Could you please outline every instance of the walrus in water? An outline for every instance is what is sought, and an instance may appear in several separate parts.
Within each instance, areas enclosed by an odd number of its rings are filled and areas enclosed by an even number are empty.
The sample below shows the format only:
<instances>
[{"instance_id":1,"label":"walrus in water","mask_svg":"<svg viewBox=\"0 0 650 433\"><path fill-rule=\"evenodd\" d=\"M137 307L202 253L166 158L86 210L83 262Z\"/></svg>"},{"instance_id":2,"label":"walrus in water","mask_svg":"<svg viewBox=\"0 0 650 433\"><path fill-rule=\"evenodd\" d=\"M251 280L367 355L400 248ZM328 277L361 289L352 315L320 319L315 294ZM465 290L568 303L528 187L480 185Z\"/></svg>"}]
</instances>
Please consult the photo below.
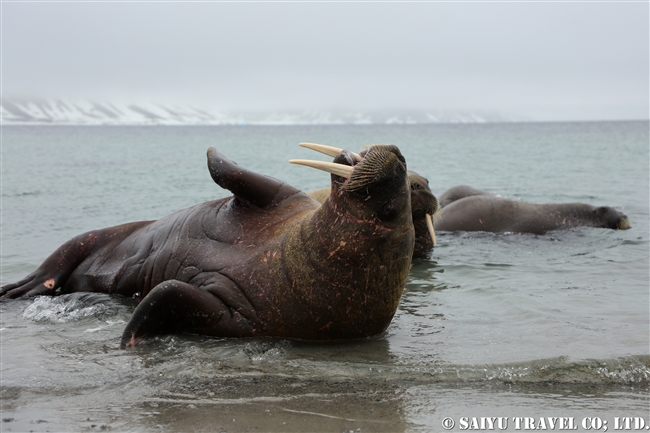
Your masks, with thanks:
<instances>
[{"instance_id":1,"label":"walrus in water","mask_svg":"<svg viewBox=\"0 0 650 433\"><path fill-rule=\"evenodd\" d=\"M214 181L235 196L197 205L155 221L142 221L85 233L63 244L34 272L19 282L1 287L0 294L4 299L75 292L100 292L141 298L122 336L121 347L131 347L144 338L158 334L182 332L225 337L269 336L311 340L325 340L359 338L379 334L387 328L397 308L411 263L414 241L406 163L398 148L390 145L374 145L357 155L343 149L333 162L296 160L292 162L323 169L331 173L332 197L322 206L299 190L278 180L241 168L213 148L208 150L208 167Z\"/></svg>"},{"instance_id":2,"label":"walrus in water","mask_svg":"<svg viewBox=\"0 0 650 433\"><path fill-rule=\"evenodd\" d=\"M488 192L465 185L459 185L448 190L439 196L442 207L441 215L434 225L437 231L470 231L505 232L543 234L551 230L572 228L582 226L625 230L631 228L628 217L615 209L606 206L598 207L580 203L556 204L529 204L498 197Z\"/></svg>"},{"instance_id":3,"label":"walrus in water","mask_svg":"<svg viewBox=\"0 0 650 433\"><path fill-rule=\"evenodd\" d=\"M431 251L436 244L436 239L433 221L438 217L440 208L438 203L438 199L433 194L429 186L429 181L415 172L408 170L408 176L411 194L411 204L412 218L415 231L415 243L413 257L418 258L425 257L427 253ZM300 146L312 149L330 156L338 154L341 150L339 148L312 143L300 143ZM329 187L307 192L309 196L322 203L330 196L331 190L330 186Z\"/></svg>"}]
</instances>

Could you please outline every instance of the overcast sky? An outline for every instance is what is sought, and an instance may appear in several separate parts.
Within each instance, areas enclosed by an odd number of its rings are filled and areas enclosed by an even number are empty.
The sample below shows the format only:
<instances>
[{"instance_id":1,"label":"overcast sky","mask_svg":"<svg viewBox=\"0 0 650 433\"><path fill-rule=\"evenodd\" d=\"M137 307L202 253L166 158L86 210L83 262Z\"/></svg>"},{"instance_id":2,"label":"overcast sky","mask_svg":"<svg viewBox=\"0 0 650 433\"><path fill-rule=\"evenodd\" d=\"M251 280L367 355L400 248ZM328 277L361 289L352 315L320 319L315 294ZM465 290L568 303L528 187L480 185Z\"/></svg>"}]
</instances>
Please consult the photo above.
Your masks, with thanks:
<instances>
[{"instance_id":1,"label":"overcast sky","mask_svg":"<svg viewBox=\"0 0 650 433\"><path fill-rule=\"evenodd\" d=\"M4 97L78 98L110 102L153 102L197 106L217 110L270 110L389 109L487 111L539 120L648 119L649 91L649 6L647 2L623 3L503 3L135 3L12 3L2 2L2 88Z\"/></svg>"}]
</instances>

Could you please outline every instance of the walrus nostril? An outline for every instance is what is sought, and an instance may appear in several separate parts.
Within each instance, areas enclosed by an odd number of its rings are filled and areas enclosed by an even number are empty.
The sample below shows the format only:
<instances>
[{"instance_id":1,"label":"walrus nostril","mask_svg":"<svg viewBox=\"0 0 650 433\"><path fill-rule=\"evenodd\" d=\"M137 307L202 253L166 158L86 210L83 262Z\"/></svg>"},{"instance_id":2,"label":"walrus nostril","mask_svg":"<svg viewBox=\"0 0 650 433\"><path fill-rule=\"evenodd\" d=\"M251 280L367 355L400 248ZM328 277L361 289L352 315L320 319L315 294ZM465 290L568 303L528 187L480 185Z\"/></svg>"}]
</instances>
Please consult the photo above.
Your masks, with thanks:
<instances>
[{"instance_id":1,"label":"walrus nostril","mask_svg":"<svg viewBox=\"0 0 650 433\"><path fill-rule=\"evenodd\" d=\"M334 158L333 163L347 165L353 167L359 164L361 162L357 158L358 155L354 153L344 149Z\"/></svg>"}]
</instances>

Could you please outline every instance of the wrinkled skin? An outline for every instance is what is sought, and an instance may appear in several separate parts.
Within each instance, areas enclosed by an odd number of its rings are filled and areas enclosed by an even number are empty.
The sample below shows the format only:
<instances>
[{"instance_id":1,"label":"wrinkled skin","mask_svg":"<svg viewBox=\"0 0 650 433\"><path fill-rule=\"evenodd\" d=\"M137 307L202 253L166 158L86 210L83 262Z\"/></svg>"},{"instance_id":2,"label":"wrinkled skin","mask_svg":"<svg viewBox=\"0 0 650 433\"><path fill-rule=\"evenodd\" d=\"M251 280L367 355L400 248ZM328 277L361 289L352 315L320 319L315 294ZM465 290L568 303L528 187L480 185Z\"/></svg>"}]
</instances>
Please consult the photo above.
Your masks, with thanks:
<instances>
[{"instance_id":1,"label":"wrinkled skin","mask_svg":"<svg viewBox=\"0 0 650 433\"><path fill-rule=\"evenodd\" d=\"M366 337L384 332L397 309L411 261L414 238L405 160L395 146L377 145L361 153L365 157L358 163L344 150L334 161L356 167L349 178L332 175L332 195L322 206L302 192L278 180L243 169L212 148L208 152L208 167L215 182L234 193L233 197L200 204L155 221L137 222L85 233L70 240L58 249L34 272L19 282L2 287L0 294L4 299L85 291L133 296L142 298L122 336L121 347L131 347L144 338L158 334L182 332L229 337L269 336L313 340L328 340Z\"/></svg>"},{"instance_id":2,"label":"wrinkled skin","mask_svg":"<svg viewBox=\"0 0 650 433\"><path fill-rule=\"evenodd\" d=\"M439 196L443 205L440 217L435 224L435 229L441 231L470 231L505 232L543 234L552 230L584 226L615 229L629 229L631 225L626 215L610 207L596 207L586 204L577 203L559 204L530 204L498 197L487 192L464 185L460 185L449 189Z\"/></svg>"},{"instance_id":3,"label":"wrinkled skin","mask_svg":"<svg viewBox=\"0 0 650 433\"><path fill-rule=\"evenodd\" d=\"M439 208L438 201L429 188L429 183L427 179L412 171L408 171L408 175L411 194L411 205L412 217L415 233L415 241L413 257L418 258L425 257L434 247L433 240L428 230L425 219L426 214L437 216L439 212ZM309 196L322 203L330 196L331 189L329 187L307 192Z\"/></svg>"}]
</instances>

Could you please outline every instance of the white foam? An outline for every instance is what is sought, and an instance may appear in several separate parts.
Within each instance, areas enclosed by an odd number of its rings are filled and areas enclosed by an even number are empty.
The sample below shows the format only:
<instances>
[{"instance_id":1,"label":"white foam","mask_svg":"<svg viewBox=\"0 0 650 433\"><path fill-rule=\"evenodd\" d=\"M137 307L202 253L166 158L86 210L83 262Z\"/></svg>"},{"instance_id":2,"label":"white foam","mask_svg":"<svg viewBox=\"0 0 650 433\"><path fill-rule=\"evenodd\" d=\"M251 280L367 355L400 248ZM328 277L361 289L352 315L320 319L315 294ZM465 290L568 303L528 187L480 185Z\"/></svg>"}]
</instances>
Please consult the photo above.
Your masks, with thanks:
<instances>
[{"instance_id":1,"label":"white foam","mask_svg":"<svg viewBox=\"0 0 650 433\"><path fill-rule=\"evenodd\" d=\"M90 333L92 333L100 331L104 329L109 328L117 324L122 324L127 323L123 320L118 320L114 321L108 320L105 325L100 326L93 328L89 328L85 330L85 332Z\"/></svg>"},{"instance_id":2,"label":"white foam","mask_svg":"<svg viewBox=\"0 0 650 433\"><path fill-rule=\"evenodd\" d=\"M97 303L93 305L88 305L84 301L77 298L56 297L56 298L43 296L35 298L33 303L26 308L23 313L23 318L37 322L47 321L52 322L63 323L81 319L81 318L101 315L111 310L107 305L101 303Z\"/></svg>"}]
</instances>

